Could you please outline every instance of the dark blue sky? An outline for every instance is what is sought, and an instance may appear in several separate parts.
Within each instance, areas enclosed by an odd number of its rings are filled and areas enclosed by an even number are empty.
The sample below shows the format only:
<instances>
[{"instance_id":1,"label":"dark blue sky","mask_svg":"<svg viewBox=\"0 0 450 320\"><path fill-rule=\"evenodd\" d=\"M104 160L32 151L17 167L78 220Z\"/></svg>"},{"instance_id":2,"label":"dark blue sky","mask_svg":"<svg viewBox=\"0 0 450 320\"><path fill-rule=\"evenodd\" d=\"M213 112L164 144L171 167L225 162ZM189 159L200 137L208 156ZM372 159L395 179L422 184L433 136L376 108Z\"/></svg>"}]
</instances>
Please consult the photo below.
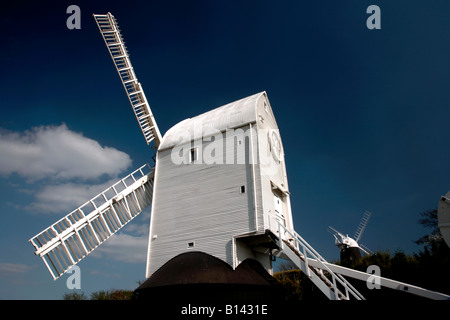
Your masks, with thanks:
<instances>
[{"instance_id":1,"label":"dark blue sky","mask_svg":"<svg viewBox=\"0 0 450 320\"><path fill-rule=\"evenodd\" d=\"M151 159L151 149L146 146L115 70L91 13L112 12L118 20L137 76L142 84L162 133L181 120L261 91L267 91L281 134L285 151L295 229L328 260L338 259L338 251L327 229L328 224L353 236L364 210L372 211L372 216L361 242L373 250L402 250L409 254L420 249L412 242L428 231L416 222L424 210L436 208L439 198L450 189L450 94L448 78L450 74L450 3L446 1L250 1L243 3L236 1L129 1L118 4L105 1L56 2L52 4L37 2L1 5L0 16L1 58L3 70L0 95L0 132L20 135L34 127L66 125L69 130L128 154L133 163L118 176L125 175ZM35 181L17 172L6 172L0 178L2 224L0 228L0 246L4 253L0 264L34 265L27 277L41 281L46 275L26 240L69 212L45 214L22 209L36 201L38 189L56 183L49 177ZM132 285L143 277L145 262L131 265L126 263L111 286ZM66 8L75 3L81 8L81 30L68 30ZM374 3L381 8L381 30L368 30L366 8ZM66 280L60 280L57 290L49 278L48 297L60 297ZM97 276L95 290L108 289L111 283ZM17 297L28 298L22 289L16 283ZM104 182L98 177L82 183L98 184ZM16 297L0 292L0 298ZM143 218L136 223L149 223Z\"/></svg>"}]
</instances>

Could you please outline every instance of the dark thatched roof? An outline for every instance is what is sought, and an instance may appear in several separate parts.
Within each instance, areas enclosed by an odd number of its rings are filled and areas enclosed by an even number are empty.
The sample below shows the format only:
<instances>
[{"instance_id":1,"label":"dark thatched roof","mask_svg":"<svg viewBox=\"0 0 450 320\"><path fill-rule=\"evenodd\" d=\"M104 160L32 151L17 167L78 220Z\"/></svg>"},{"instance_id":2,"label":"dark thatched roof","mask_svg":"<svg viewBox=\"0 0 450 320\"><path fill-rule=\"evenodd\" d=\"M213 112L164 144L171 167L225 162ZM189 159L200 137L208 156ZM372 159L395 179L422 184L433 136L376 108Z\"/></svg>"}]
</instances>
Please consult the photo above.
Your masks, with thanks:
<instances>
[{"instance_id":1,"label":"dark thatched roof","mask_svg":"<svg viewBox=\"0 0 450 320\"><path fill-rule=\"evenodd\" d=\"M269 274L258 261L251 259L244 260L234 271L226 262L203 252L187 252L179 255L171 259L159 269L146 281L135 290L135 297L139 299L162 299L167 298L176 299L241 300L279 299L284 296L284 287Z\"/></svg>"}]
</instances>

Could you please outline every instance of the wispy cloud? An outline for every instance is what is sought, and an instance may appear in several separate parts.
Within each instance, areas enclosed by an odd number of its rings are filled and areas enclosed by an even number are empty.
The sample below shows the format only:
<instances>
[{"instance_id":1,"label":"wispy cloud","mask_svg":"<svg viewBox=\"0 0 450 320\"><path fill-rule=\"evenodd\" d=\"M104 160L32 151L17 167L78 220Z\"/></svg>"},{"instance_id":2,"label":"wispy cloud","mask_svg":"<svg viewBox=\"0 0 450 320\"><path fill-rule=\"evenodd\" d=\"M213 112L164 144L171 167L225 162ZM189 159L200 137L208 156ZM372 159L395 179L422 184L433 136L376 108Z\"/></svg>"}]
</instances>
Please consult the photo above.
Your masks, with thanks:
<instances>
[{"instance_id":1,"label":"wispy cloud","mask_svg":"<svg viewBox=\"0 0 450 320\"><path fill-rule=\"evenodd\" d=\"M93 270L89 273L92 275L105 277L112 278L121 278L121 275L118 273L106 273L103 271L97 270Z\"/></svg>"},{"instance_id":2,"label":"wispy cloud","mask_svg":"<svg viewBox=\"0 0 450 320\"><path fill-rule=\"evenodd\" d=\"M134 223L127 224L126 227L106 241L92 253L92 257L102 258L106 258L118 261L130 263L140 263L145 262L147 257L148 242L150 215L150 210L144 210L139 217L135 218Z\"/></svg>"},{"instance_id":3,"label":"wispy cloud","mask_svg":"<svg viewBox=\"0 0 450 320\"><path fill-rule=\"evenodd\" d=\"M40 126L21 133L11 132L0 132L0 175L6 176L15 173L28 179L52 178L53 180L74 178L83 179L94 179L104 175L115 176L131 166L131 159L127 154L114 148L102 146L96 141L86 137L79 133L69 130L64 123L59 126Z\"/></svg>"},{"instance_id":4,"label":"wispy cloud","mask_svg":"<svg viewBox=\"0 0 450 320\"><path fill-rule=\"evenodd\" d=\"M33 267L28 265L16 263L0 262L0 276L7 276L13 274L22 274L27 272L34 268Z\"/></svg>"},{"instance_id":5,"label":"wispy cloud","mask_svg":"<svg viewBox=\"0 0 450 320\"><path fill-rule=\"evenodd\" d=\"M114 235L95 250L92 254L93 257L101 258L106 257L114 260L131 263L138 263L145 262L146 258L148 239L147 235L134 236L127 234L123 233L119 233Z\"/></svg>"},{"instance_id":6,"label":"wispy cloud","mask_svg":"<svg viewBox=\"0 0 450 320\"><path fill-rule=\"evenodd\" d=\"M27 210L28 212L39 213L67 214L104 190L119 180L119 176L131 165L131 160L128 154L113 148L102 146L96 141L70 130L64 124L59 126L42 126L20 133L0 131L0 176L7 177L14 173L26 179L27 185L16 185L18 191L32 200L25 204L9 204L14 207ZM146 258L148 235L148 224L144 225L127 226L126 233L121 232L114 235L92 253L93 257L105 257L115 260L131 263L144 262ZM0 263L0 275L9 272L19 273L27 271L31 267L6 263ZM36 188L36 182L39 182L39 188Z\"/></svg>"},{"instance_id":7,"label":"wispy cloud","mask_svg":"<svg viewBox=\"0 0 450 320\"><path fill-rule=\"evenodd\" d=\"M82 134L70 130L66 125L56 126L40 126L24 132L8 132L0 130L0 176L7 177L14 173L24 178L28 183L17 188L20 193L33 197L27 205L10 203L12 207L23 209L33 213L68 213L98 194L114 183L118 181L118 176L130 167L132 161L128 154L111 147L102 146L96 141L86 137ZM36 188L35 182L40 182L39 188Z\"/></svg>"},{"instance_id":8,"label":"wispy cloud","mask_svg":"<svg viewBox=\"0 0 450 320\"><path fill-rule=\"evenodd\" d=\"M33 213L47 213L51 214L56 213L68 213L85 203L117 181L119 179L113 179L101 184L73 183L64 183L52 185L46 185L37 190L34 195L34 201L22 208Z\"/></svg>"}]
</instances>

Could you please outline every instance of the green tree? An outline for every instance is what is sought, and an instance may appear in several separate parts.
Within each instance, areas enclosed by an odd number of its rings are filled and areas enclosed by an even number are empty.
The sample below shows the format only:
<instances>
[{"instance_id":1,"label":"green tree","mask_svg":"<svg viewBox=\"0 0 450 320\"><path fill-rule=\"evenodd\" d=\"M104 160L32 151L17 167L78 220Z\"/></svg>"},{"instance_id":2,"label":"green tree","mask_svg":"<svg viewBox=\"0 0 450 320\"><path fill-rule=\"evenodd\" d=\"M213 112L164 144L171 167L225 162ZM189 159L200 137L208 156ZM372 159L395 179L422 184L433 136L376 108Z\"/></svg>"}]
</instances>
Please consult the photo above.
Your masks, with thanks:
<instances>
[{"instance_id":1,"label":"green tree","mask_svg":"<svg viewBox=\"0 0 450 320\"><path fill-rule=\"evenodd\" d=\"M77 292L72 292L70 293L64 293L63 298L63 300L87 300L87 297L84 292L79 293Z\"/></svg>"},{"instance_id":2,"label":"green tree","mask_svg":"<svg viewBox=\"0 0 450 320\"><path fill-rule=\"evenodd\" d=\"M113 290L106 290L108 291L103 290L95 292L92 293L90 298L92 299L90 300L128 300L132 299L133 291L127 290L111 289Z\"/></svg>"},{"instance_id":3,"label":"green tree","mask_svg":"<svg viewBox=\"0 0 450 320\"><path fill-rule=\"evenodd\" d=\"M433 210L428 210L421 213L421 218L417 221L425 227L431 229L431 232L428 233L415 241L415 243L419 245L423 245L429 248L434 244L441 244L441 242L444 242L442 235L438 226L438 218L437 209L431 209Z\"/></svg>"},{"instance_id":4,"label":"green tree","mask_svg":"<svg viewBox=\"0 0 450 320\"><path fill-rule=\"evenodd\" d=\"M421 213L421 219L419 219L419 223L432 231L416 240L415 243L424 247L413 255L417 259L419 266L418 273L420 275L418 284L426 288L448 294L450 293L450 279L448 272L450 269L450 249L441 235L438 225L437 210L433 209Z\"/></svg>"},{"instance_id":5,"label":"green tree","mask_svg":"<svg viewBox=\"0 0 450 320\"><path fill-rule=\"evenodd\" d=\"M322 292L318 289L306 275L292 262L287 260L280 263L277 268L278 272L274 273L274 278L283 285L288 293L285 300L324 300L326 299Z\"/></svg>"},{"instance_id":6,"label":"green tree","mask_svg":"<svg viewBox=\"0 0 450 320\"><path fill-rule=\"evenodd\" d=\"M289 301L296 300L325 300L326 298L323 294L312 282L302 271L298 269L291 270L281 271L274 274L274 278L279 282L286 288L287 294L285 298Z\"/></svg>"}]
</instances>

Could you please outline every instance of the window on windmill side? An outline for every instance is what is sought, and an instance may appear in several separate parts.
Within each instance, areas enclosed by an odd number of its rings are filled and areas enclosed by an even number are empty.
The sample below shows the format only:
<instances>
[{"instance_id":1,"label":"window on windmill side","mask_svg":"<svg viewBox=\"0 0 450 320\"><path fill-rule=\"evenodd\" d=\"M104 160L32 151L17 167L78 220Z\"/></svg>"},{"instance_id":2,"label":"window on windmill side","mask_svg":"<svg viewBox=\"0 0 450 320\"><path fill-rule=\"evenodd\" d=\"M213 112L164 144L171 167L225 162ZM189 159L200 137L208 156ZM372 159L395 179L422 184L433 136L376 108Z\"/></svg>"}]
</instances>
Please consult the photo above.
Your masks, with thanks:
<instances>
[{"instance_id":1,"label":"window on windmill side","mask_svg":"<svg viewBox=\"0 0 450 320\"><path fill-rule=\"evenodd\" d=\"M190 158L190 163L195 163L198 159L197 160L198 156L198 148L192 148L191 147L189 156Z\"/></svg>"}]
</instances>

